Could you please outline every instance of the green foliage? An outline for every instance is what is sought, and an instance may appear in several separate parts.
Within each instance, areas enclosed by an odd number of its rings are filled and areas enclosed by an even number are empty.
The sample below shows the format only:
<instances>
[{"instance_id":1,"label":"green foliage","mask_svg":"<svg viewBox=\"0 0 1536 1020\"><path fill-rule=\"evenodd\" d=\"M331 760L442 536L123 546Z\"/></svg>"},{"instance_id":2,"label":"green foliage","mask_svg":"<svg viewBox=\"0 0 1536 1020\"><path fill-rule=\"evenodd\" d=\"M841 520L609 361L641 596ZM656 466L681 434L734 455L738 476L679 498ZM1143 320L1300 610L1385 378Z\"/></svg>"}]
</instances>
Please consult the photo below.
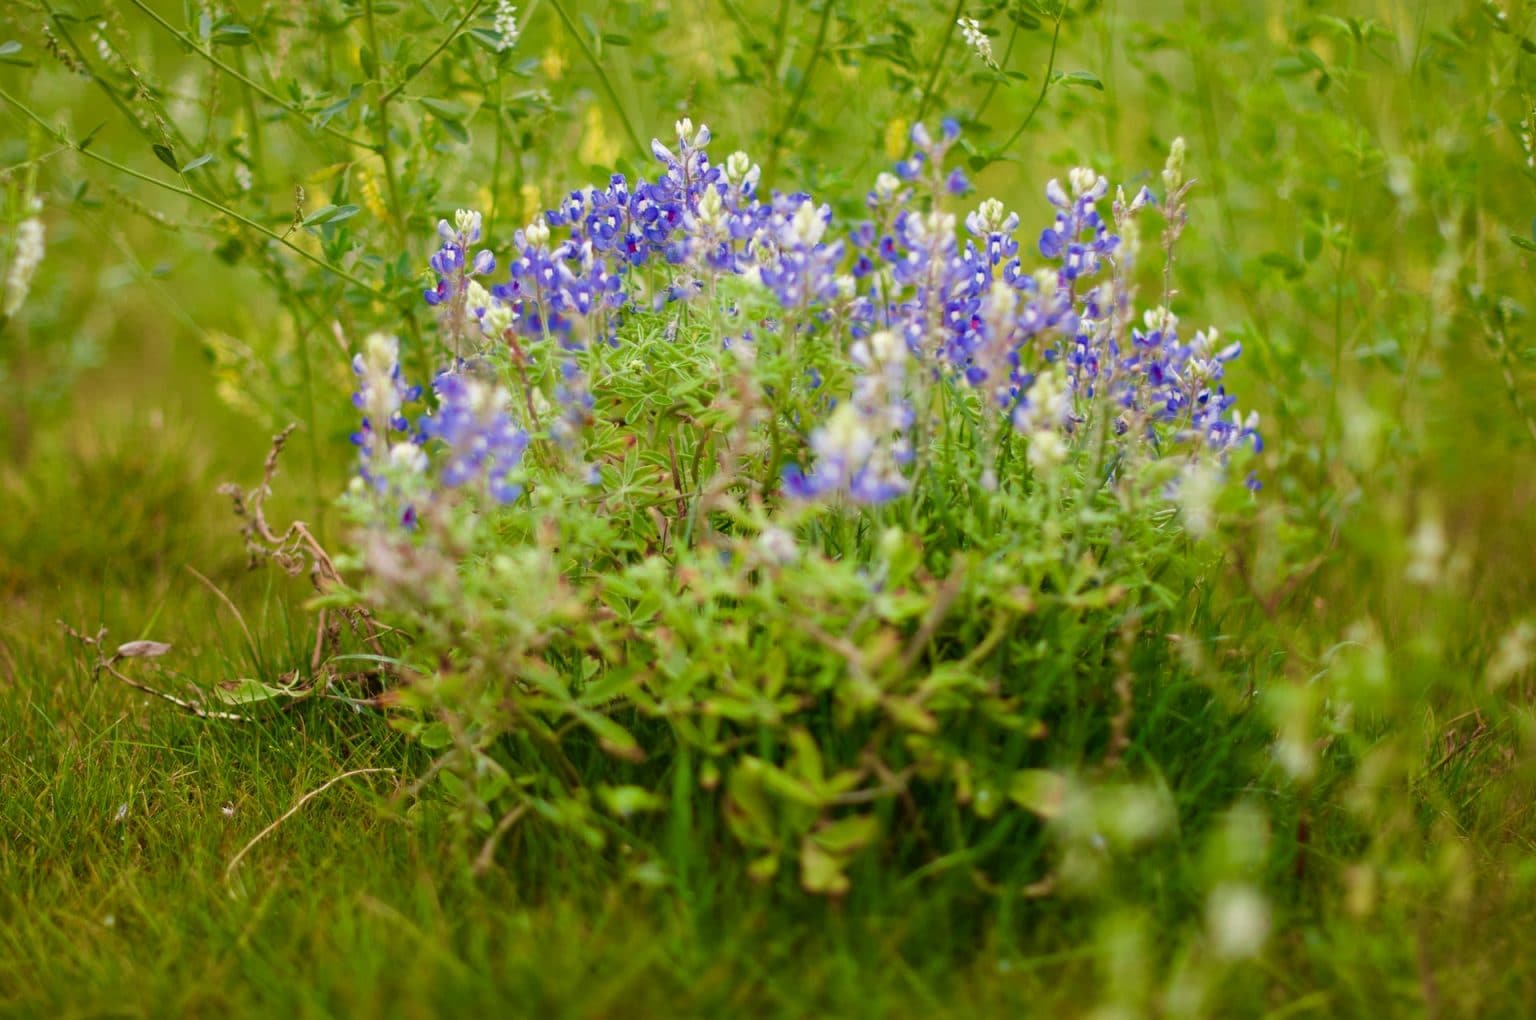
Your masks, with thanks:
<instances>
[{"instance_id":1,"label":"green foliage","mask_svg":"<svg viewBox=\"0 0 1536 1020\"><path fill-rule=\"evenodd\" d=\"M0 828L0 1008L18 1012L425 1012L479 1006L565 1014L981 1015L1100 1007L1112 1015L1501 1015L1535 995L1522 939L1532 920L1531 516L1536 439L1532 423L1533 15L1531 4L974 3L999 67L966 49L949 2L531 2L516 47L500 52L489 6L411 2L199 5L20 1L0 10L0 140L7 272L28 196L41 197L47 249L21 308L0 327L8 460L0 480ZM632 377L616 351L597 418L646 422L645 444L598 448L625 501L593 506L572 490L465 533L473 616L368 590L419 630L386 655L419 670L406 740L374 714L354 637L316 671L309 586L235 571L213 483L259 461L267 434L294 419L305 423L275 488L334 543L350 418L344 350L380 327L401 333L414 376L437 357L419 300L432 222L451 207L483 207L494 247L573 183L642 165L641 141L687 113L763 161L767 184L856 197L921 116L961 118L979 187L1029 209L1041 181L1079 163L1125 178L1160 163L1174 135L1190 140L1195 228L1179 253L1174 309L1244 342L1241 392L1258 397L1270 440L1256 509L1210 543L1189 543L1173 517L1129 510L1110 492L1083 503L1075 466L1062 499L927 480L915 517L854 523L831 514L793 520L802 558L789 565L755 561L768 510L697 506L725 441L714 398L742 392L696 322ZM67 666L80 650L54 628L59 616L84 630L173 641L172 655L132 666L176 693L248 703L251 725L208 725ZM444 781L398 803L359 794L376 776L337 785L285 820L222 882L230 857L305 794L354 767L421 777L444 755ZM248 638L182 563L200 566L245 614ZM464 834L490 839L500 866L471 879ZM673 408L665 365L709 380ZM342 671L356 708L308 693ZM543 711L546 728L508 722L517 706ZM1082 550L1047 540L1084 523Z\"/></svg>"}]
</instances>

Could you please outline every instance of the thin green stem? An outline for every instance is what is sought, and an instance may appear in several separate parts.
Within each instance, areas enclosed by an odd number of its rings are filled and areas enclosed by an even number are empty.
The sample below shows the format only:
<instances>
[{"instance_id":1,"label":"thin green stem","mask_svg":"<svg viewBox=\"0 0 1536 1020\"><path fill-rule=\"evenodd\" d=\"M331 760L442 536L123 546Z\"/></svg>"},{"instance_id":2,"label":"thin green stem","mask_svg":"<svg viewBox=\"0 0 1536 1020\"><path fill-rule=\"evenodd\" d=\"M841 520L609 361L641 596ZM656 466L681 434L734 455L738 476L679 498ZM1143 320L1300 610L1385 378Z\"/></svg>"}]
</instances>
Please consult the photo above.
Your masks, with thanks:
<instances>
[{"instance_id":1,"label":"thin green stem","mask_svg":"<svg viewBox=\"0 0 1536 1020\"><path fill-rule=\"evenodd\" d=\"M80 147L24 103L0 88L0 100L4 100L58 141L94 161L125 175L190 199L210 208L288 248L306 260L377 297L386 297L382 291L312 253L294 244L271 229L216 201L189 188L170 183L117 162L90 149Z\"/></svg>"},{"instance_id":2,"label":"thin green stem","mask_svg":"<svg viewBox=\"0 0 1536 1020\"><path fill-rule=\"evenodd\" d=\"M381 102L386 103L399 95L401 91L442 53L460 34L466 25L482 6L483 0L474 0L453 28L437 46L402 79L382 95ZM370 43L377 57L378 51L373 39L371 2L367 8L367 18Z\"/></svg>"},{"instance_id":3,"label":"thin green stem","mask_svg":"<svg viewBox=\"0 0 1536 1020\"><path fill-rule=\"evenodd\" d=\"M168 22L143 0L129 0L133 5L208 63L240 82L270 102L289 113L306 119L312 127L331 135L348 144L371 151L372 145L324 123L318 123L302 108L282 98L200 46L189 36Z\"/></svg>"},{"instance_id":4,"label":"thin green stem","mask_svg":"<svg viewBox=\"0 0 1536 1020\"><path fill-rule=\"evenodd\" d=\"M942 41L931 66L930 73L920 100L914 122L921 123L933 96L935 87L943 65L943 61L964 8L965 0L958 0L950 14Z\"/></svg>"},{"instance_id":5,"label":"thin green stem","mask_svg":"<svg viewBox=\"0 0 1536 1020\"><path fill-rule=\"evenodd\" d=\"M999 151L1006 151L1012 146L1029 126L1041 107L1051 86L1055 60L1057 56L1061 26L1067 11L1067 4L1063 2L1055 21L1046 70L1042 82L1041 89L1033 105L1014 133L1004 142Z\"/></svg>"},{"instance_id":6,"label":"thin green stem","mask_svg":"<svg viewBox=\"0 0 1536 1020\"><path fill-rule=\"evenodd\" d=\"M627 135L638 154L644 157L649 151L648 147L643 143L605 69L565 7L563 0L552 0L552 4L567 30L597 74L604 91L620 118Z\"/></svg>"},{"instance_id":7,"label":"thin green stem","mask_svg":"<svg viewBox=\"0 0 1536 1020\"><path fill-rule=\"evenodd\" d=\"M1003 78L1001 73L1006 71L1020 31L1020 24L1015 20L1001 59L997 66L999 72L993 79L971 118L972 122L979 122L982 116L994 97Z\"/></svg>"},{"instance_id":8,"label":"thin green stem","mask_svg":"<svg viewBox=\"0 0 1536 1020\"><path fill-rule=\"evenodd\" d=\"M765 177L769 181L774 180L785 137L793 127L806 94L817 64L823 51L834 0L824 0L821 17L811 54L789 108L775 135Z\"/></svg>"}]
</instances>

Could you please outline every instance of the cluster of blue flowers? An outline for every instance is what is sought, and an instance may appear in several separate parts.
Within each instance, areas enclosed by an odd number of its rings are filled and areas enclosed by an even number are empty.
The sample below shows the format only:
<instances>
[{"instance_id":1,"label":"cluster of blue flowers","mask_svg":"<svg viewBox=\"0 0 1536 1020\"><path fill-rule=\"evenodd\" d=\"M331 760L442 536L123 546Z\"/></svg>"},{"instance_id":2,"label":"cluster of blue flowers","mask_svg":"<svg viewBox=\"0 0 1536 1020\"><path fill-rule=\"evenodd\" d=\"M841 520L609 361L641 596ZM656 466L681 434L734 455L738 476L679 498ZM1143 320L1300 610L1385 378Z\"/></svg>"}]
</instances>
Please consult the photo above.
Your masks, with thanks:
<instances>
[{"instance_id":1,"label":"cluster of blue flowers","mask_svg":"<svg viewBox=\"0 0 1536 1020\"><path fill-rule=\"evenodd\" d=\"M388 499L402 526L414 528L424 501L442 491L466 488L478 490L494 503L514 502L523 490L515 477L530 437L509 415L507 390L461 370L441 372L434 381L436 408L413 421L404 413L407 406L421 398L421 389L403 383L396 338L376 333L365 342L365 351L354 358L353 370L359 381L353 404L363 413L360 429L351 438L359 450L358 478L363 488Z\"/></svg>"},{"instance_id":2,"label":"cluster of blue flowers","mask_svg":"<svg viewBox=\"0 0 1536 1020\"><path fill-rule=\"evenodd\" d=\"M462 212L439 228L442 245L430 262L436 281L424 296L439 311L458 366L465 346L504 343L522 367L540 350L558 414L540 424L530 395L527 420L515 423L504 399L490 402L452 368L437 380L438 411L426 418L415 442L434 439L447 451L437 478L450 487L481 477L496 500L517 495L509 473L521 457L529 431L545 427L566 446L576 444L592 407L581 356L591 343L616 343L625 314L699 296L712 278L735 277L759 288L784 314L744 325L734 343L753 344L773 335L817 331L841 335L857 375L854 388L809 435L809 464L785 469L785 492L792 497L881 502L905 492L915 444L913 394L939 378L974 388L1030 441L1032 465L1043 469L1058 461L1092 415L1108 415L1121 442L1145 441L1154 452L1170 442L1200 445L1219 457L1238 444L1260 445L1255 417L1240 418L1222 381L1224 366L1240 352L1237 345L1218 348L1214 330L1181 340L1176 316L1160 306L1133 324L1129 269L1135 245L1125 239L1139 213L1158 204L1146 187L1129 200L1102 177L1082 167L1045 188L1055 218L1035 244L1044 265L1024 268L1017 215L990 198L965 214L963 236L946 206L971 190L964 173L945 167L960 131L947 121L936 138L919 124L912 132L913 154L877 179L867 198L868 217L838 231L829 208L804 193L758 195L759 168L739 151L717 166L708 156L709 129L679 121L675 146L652 143L662 171L654 180L631 181L616 173L604 187L579 190L515 235L504 281L489 282L497 261L489 249L470 254L482 234L479 214ZM364 460L373 464L374 450L365 424ZM360 398L372 421L385 409ZM380 379L365 374L365 392Z\"/></svg>"}]
</instances>

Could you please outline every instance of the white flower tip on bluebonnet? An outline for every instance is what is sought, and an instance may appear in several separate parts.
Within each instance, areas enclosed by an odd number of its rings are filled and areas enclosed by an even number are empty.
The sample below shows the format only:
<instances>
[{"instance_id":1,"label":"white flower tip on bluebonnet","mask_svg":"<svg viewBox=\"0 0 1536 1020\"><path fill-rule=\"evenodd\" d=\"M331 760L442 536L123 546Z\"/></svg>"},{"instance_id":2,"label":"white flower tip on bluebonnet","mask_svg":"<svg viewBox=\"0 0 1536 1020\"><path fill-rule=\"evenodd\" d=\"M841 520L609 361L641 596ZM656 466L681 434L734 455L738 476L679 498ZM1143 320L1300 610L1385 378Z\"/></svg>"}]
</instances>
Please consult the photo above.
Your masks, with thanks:
<instances>
[{"instance_id":1,"label":"white flower tip on bluebonnet","mask_svg":"<svg viewBox=\"0 0 1536 1020\"><path fill-rule=\"evenodd\" d=\"M1052 178L1046 184L1046 195L1049 202L1059 208L1067 208L1071 203L1069 197L1058 179Z\"/></svg>"},{"instance_id":2,"label":"white flower tip on bluebonnet","mask_svg":"<svg viewBox=\"0 0 1536 1020\"><path fill-rule=\"evenodd\" d=\"M1042 268L1035 271L1031 276L1041 300L1048 301L1055 297L1059 286L1059 274L1056 270L1048 268Z\"/></svg>"},{"instance_id":3,"label":"white flower tip on bluebonnet","mask_svg":"<svg viewBox=\"0 0 1536 1020\"><path fill-rule=\"evenodd\" d=\"M1017 215L1008 213L1003 203L997 198L989 198L982 201L974 212L967 216L967 227L973 234L980 235L1008 232L1017 227Z\"/></svg>"},{"instance_id":4,"label":"white flower tip on bluebonnet","mask_svg":"<svg viewBox=\"0 0 1536 1020\"><path fill-rule=\"evenodd\" d=\"M380 332L369 334L364 343L364 362L365 374L370 377L382 376L391 377L398 362L398 339L392 335Z\"/></svg>"},{"instance_id":5,"label":"white flower tip on bluebonnet","mask_svg":"<svg viewBox=\"0 0 1536 1020\"><path fill-rule=\"evenodd\" d=\"M789 229L789 237L792 243L807 248L813 247L819 243L824 235L830 215L830 206L817 207L811 200L806 200L797 209L791 221Z\"/></svg>"},{"instance_id":6,"label":"white flower tip on bluebonnet","mask_svg":"<svg viewBox=\"0 0 1536 1020\"><path fill-rule=\"evenodd\" d=\"M1183 136L1178 136L1172 143L1162 176L1165 187L1170 195L1178 190L1184 184L1184 173L1186 150L1186 144Z\"/></svg>"},{"instance_id":7,"label":"white flower tip on bluebonnet","mask_svg":"<svg viewBox=\"0 0 1536 1020\"><path fill-rule=\"evenodd\" d=\"M1078 167L1072 169L1069 173L1070 186L1074 197L1081 198L1087 198L1091 201L1096 201L1101 198L1107 193L1108 183L1106 178L1098 174L1094 169L1087 167Z\"/></svg>"},{"instance_id":8,"label":"white flower tip on bluebonnet","mask_svg":"<svg viewBox=\"0 0 1536 1020\"><path fill-rule=\"evenodd\" d=\"M1160 306L1156 308L1145 310L1143 318L1144 324L1149 331L1171 332L1176 330L1179 321L1177 316L1164 306Z\"/></svg>"},{"instance_id":9,"label":"white flower tip on bluebonnet","mask_svg":"<svg viewBox=\"0 0 1536 1020\"><path fill-rule=\"evenodd\" d=\"M760 169L744 151L736 151L726 158L724 172L727 182L734 187L755 187L760 175Z\"/></svg>"},{"instance_id":10,"label":"white flower tip on bluebonnet","mask_svg":"<svg viewBox=\"0 0 1536 1020\"><path fill-rule=\"evenodd\" d=\"M1217 957L1226 960L1246 959L1258 955L1268 936L1271 924L1269 903L1260 892L1247 883L1223 882L1211 890L1207 905L1207 928L1212 950Z\"/></svg>"},{"instance_id":11,"label":"white flower tip on bluebonnet","mask_svg":"<svg viewBox=\"0 0 1536 1020\"><path fill-rule=\"evenodd\" d=\"M520 29L516 17L517 7L506 0L498 0L493 19L493 30L498 34L497 51L503 52L513 47L520 37Z\"/></svg>"},{"instance_id":12,"label":"white flower tip on bluebonnet","mask_svg":"<svg viewBox=\"0 0 1536 1020\"><path fill-rule=\"evenodd\" d=\"M489 339L501 338L517 319L517 314L510 305L493 298L480 319L482 332Z\"/></svg>"},{"instance_id":13,"label":"white flower tip on bluebonnet","mask_svg":"<svg viewBox=\"0 0 1536 1020\"><path fill-rule=\"evenodd\" d=\"M456 210L455 217L455 226L458 236L459 243L466 245L475 243L481 238L482 216L477 210Z\"/></svg>"},{"instance_id":14,"label":"white flower tip on bluebonnet","mask_svg":"<svg viewBox=\"0 0 1536 1020\"><path fill-rule=\"evenodd\" d=\"M684 117L675 122L675 128L680 146L685 150L702 148L708 144L712 136L711 132L707 124L700 124L696 130L694 124L690 118Z\"/></svg>"},{"instance_id":15,"label":"white flower tip on bluebonnet","mask_svg":"<svg viewBox=\"0 0 1536 1020\"><path fill-rule=\"evenodd\" d=\"M5 276L3 312L6 317L14 315L20 308L30 290L32 280L45 252L45 236L43 223L40 218L32 215L17 225L13 255ZM33 201L32 210L37 211L40 207L40 202Z\"/></svg>"},{"instance_id":16,"label":"white flower tip on bluebonnet","mask_svg":"<svg viewBox=\"0 0 1536 1020\"><path fill-rule=\"evenodd\" d=\"M421 447L415 443L407 441L395 443L389 450L389 459L391 467L403 473L412 474L424 474L428 465L427 456Z\"/></svg>"},{"instance_id":17,"label":"white flower tip on bluebonnet","mask_svg":"<svg viewBox=\"0 0 1536 1020\"><path fill-rule=\"evenodd\" d=\"M701 226L712 232L717 233L725 230L728 225L723 200L716 189L710 188L705 190L698 202L696 217Z\"/></svg>"},{"instance_id":18,"label":"white flower tip on bluebonnet","mask_svg":"<svg viewBox=\"0 0 1536 1020\"><path fill-rule=\"evenodd\" d=\"M901 186L900 179L890 172L883 171L876 177L874 189L877 199L883 202L888 202L894 198Z\"/></svg>"},{"instance_id":19,"label":"white flower tip on bluebonnet","mask_svg":"<svg viewBox=\"0 0 1536 1020\"><path fill-rule=\"evenodd\" d=\"M990 38L985 33L977 19L969 17L960 17L956 23L966 44L978 58L990 68L997 69Z\"/></svg>"},{"instance_id":20,"label":"white flower tip on bluebonnet","mask_svg":"<svg viewBox=\"0 0 1536 1020\"><path fill-rule=\"evenodd\" d=\"M909 351L904 341L898 337L896 333L890 330L878 330L869 337L869 348L874 360L881 365L891 365L903 363Z\"/></svg>"},{"instance_id":21,"label":"white flower tip on bluebonnet","mask_svg":"<svg viewBox=\"0 0 1536 1020\"><path fill-rule=\"evenodd\" d=\"M547 223L541 219L535 219L525 227L523 232L525 243L537 249L542 249L548 244L550 237L550 229Z\"/></svg>"}]
</instances>

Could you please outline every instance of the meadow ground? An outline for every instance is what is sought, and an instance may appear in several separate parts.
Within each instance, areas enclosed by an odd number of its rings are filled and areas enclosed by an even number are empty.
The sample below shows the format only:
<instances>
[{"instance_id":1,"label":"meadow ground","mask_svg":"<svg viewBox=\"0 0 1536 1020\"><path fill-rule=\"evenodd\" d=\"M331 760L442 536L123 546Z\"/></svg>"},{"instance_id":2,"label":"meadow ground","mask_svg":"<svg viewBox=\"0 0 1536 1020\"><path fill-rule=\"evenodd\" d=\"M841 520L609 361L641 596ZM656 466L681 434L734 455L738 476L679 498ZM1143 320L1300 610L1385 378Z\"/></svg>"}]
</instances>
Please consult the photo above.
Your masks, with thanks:
<instances>
[{"instance_id":1,"label":"meadow ground","mask_svg":"<svg viewBox=\"0 0 1536 1020\"><path fill-rule=\"evenodd\" d=\"M1536 339L1536 8L1529 3L1355 2L1336 12L1282 2L935 3L528 3L512 48L496 54L492 5L233 4L200 18L171 4L20 2L0 13L7 260L30 194L42 196L48 243L25 304L0 327L7 458L0 466L0 1012L14 1016L203 1015L856 1016L1522 1016L1536 995L1525 935L1536 920L1536 552ZM629 134L665 136L684 113L754 154L770 184L842 193L850 213L920 119L962 118L977 186L1022 212L1027 239L1048 219L1041 182L1084 163L1131 182L1155 182L1174 136L1186 138L1196 190L1177 265L1181 312L1245 343L1228 379L1262 413L1267 444L1256 514L1208 585L1185 593L1211 656L1181 673L1138 675L1125 766L1169 789L1180 820L1153 853L1113 858L1112 878L1091 895L1038 895L866 868L841 900L756 881L715 842L672 842L672 882L635 882L614 860L530 841L480 870L436 793L408 796L434 756L373 712L317 701L238 725L198 719L93 672L90 652L66 630L168 641L185 690L301 668L313 643L307 580L249 567L220 482L254 482L274 431L301 420L274 494L275 518L301 514L338 545L348 528L335 503L352 469L349 355L329 321L353 336L414 315L435 219L460 205L484 205L499 237L571 188L646 159ZM1261 949L1217 960L1223 928L1212 897L1234 804L1263 819L1245 880L1263 892ZM387 295L358 296L280 244L291 219L302 251L380 281ZM990 31L994 74L952 23L973 15ZM355 160L343 135L379 130L381 104L393 118ZM88 156L97 153L205 200L150 185ZM268 234L234 228L212 206L240 212ZM25 111L90 146L74 152Z\"/></svg>"}]
</instances>

